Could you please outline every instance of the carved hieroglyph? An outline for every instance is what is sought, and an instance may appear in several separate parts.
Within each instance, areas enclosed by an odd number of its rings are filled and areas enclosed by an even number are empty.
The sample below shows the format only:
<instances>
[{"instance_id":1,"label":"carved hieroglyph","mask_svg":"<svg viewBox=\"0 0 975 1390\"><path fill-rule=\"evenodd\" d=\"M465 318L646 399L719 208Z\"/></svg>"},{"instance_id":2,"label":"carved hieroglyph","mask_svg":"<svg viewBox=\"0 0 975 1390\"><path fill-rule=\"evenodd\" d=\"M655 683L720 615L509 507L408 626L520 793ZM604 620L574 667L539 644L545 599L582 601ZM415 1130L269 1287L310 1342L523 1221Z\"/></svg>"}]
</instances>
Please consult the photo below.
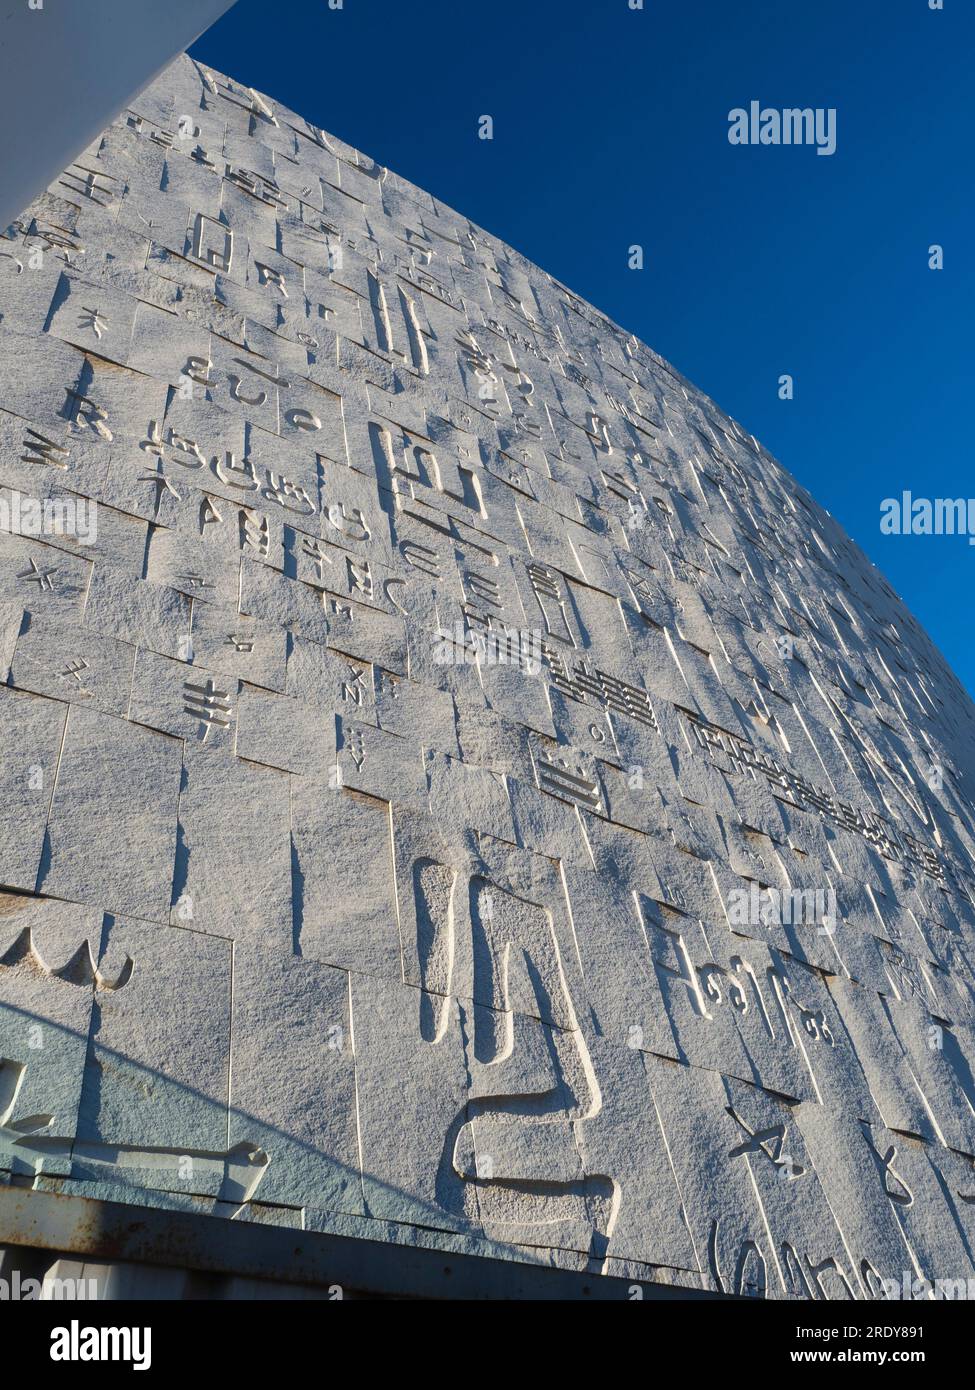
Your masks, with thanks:
<instances>
[{"instance_id":1,"label":"carved hieroglyph","mask_svg":"<svg viewBox=\"0 0 975 1390\"><path fill-rule=\"evenodd\" d=\"M878 1298L886 1280L975 1278L975 953L972 707L945 663L873 566L757 442L642 344L478 227L274 102L181 58L8 230L0 256L0 679L0 1169L40 1188L778 1298Z\"/></svg>"}]
</instances>

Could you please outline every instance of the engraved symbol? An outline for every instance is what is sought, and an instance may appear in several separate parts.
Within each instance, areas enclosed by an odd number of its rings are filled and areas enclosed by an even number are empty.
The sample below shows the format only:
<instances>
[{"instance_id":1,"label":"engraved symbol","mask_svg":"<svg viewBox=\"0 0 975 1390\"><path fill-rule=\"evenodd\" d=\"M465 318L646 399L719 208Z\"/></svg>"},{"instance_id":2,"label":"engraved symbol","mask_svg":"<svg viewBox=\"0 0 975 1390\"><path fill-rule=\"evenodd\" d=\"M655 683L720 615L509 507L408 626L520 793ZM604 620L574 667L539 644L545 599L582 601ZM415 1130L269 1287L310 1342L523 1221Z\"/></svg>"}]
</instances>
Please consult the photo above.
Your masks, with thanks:
<instances>
[{"instance_id":1,"label":"engraved symbol","mask_svg":"<svg viewBox=\"0 0 975 1390\"><path fill-rule=\"evenodd\" d=\"M329 525L351 540L365 542L370 539L371 531L366 523L361 509L353 507L349 508L349 515L346 514L346 507L344 502L330 504L327 510L326 517Z\"/></svg>"},{"instance_id":2,"label":"engraved symbol","mask_svg":"<svg viewBox=\"0 0 975 1390\"><path fill-rule=\"evenodd\" d=\"M63 175L60 182L73 192L78 193L100 206L106 206L115 198L115 191L97 182L101 177L113 183L119 182L115 178L87 168L76 162ZM80 173L73 172L80 169Z\"/></svg>"},{"instance_id":3,"label":"engraved symbol","mask_svg":"<svg viewBox=\"0 0 975 1390\"><path fill-rule=\"evenodd\" d=\"M181 375L187 377L191 381L204 386L211 386L209 374L212 363L209 358L196 355L189 355Z\"/></svg>"},{"instance_id":4,"label":"engraved symbol","mask_svg":"<svg viewBox=\"0 0 975 1390\"><path fill-rule=\"evenodd\" d=\"M361 705L364 692L363 672L350 665L348 668L351 674L351 681L344 681L341 688L342 699L353 703L357 706Z\"/></svg>"},{"instance_id":5,"label":"engraved symbol","mask_svg":"<svg viewBox=\"0 0 975 1390\"><path fill-rule=\"evenodd\" d=\"M237 466L235 455L232 451L226 451L225 464L221 464L218 457L213 459L213 468L220 481L227 485L247 491L255 491L258 487L254 462L249 458L242 459L241 464ZM245 481L238 481L234 478L225 475L229 473L237 475Z\"/></svg>"},{"instance_id":6,"label":"engraved symbol","mask_svg":"<svg viewBox=\"0 0 975 1390\"><path fill-rule=\"evenodd\" d=\"M38 582L39 591L52 591L55 587L52 577L57 571L57 566L44 570L39 570L33 557L30 557L28 569L17 574L17 579L25 579L29 582Z\"/></svg>"},{"instance_id":7,"label":"engraved symbol","mask_svg":"<svg viewBox=\"0 0 975 1390\"><path fill-rule=\"evenodd\" d=\"M573 1018L573 1005L557 948L553 949L551 912L479 876L466 877L468 910L457 912L458 873L454 868L421 855L413 859L412 881L420 984L419 1013L420 1036L430 1047L444 1044L451 1027L451 995L468 991L472 983L481 1006L474 1014L470 1051L479 1066L488 1067L520 1051L519 1031L514 1018L518 990L516 970L523 972L524 988L534 990L535 1007ZM570 1152L575 1142L567 1102L549 1103L550 1090L527 1096L512 1092L502 1084L493 1086L485 1110L463 1107L456 1123L448 1129L443 1153L454 1180L484 1188L525 1174L523 1154L539 1152L532 1141L545 1136L552 1148ZM605 1238L612 1188L610 1180L582 1176L561 1167L537 1198L537 1210L543 1216L555 1197L578 1212L578 1219L589 1223L598 1242ZM566 1050L550 1055L555 1095L565 1095L564 1069L578 1066L583 1077L594 1074L581 1032L566 1038ZM591 1082L579 1101L584 1115L599 1103ZM461 962L472 958L485 963L470 977ZM462 948L458 925L465 922L469 944Z\"/></svg>"},{"instance_id":8,"label":"engraved symbol","mask_svg":"<svg viewBox=\"0 0 975 1390\"><path fill-rule=\"evenodd\" d=\"M23 962L48 977L54 977L72 985L84 987L94 984L97 991L115 991L124 988L131 977L136 964L128 954L118 975L113 979L103 974L97 964L88 939L84 939L63 964L57 965L46 959L34 938L32 929L28 926L1 958L3 966L14 966ZM17 1065L0 1058L0 1091L4 1078L4 1068ZM7 1122L3 1112L3 1098L0 1094L0 1126Z\"/></svg>"},{"instance_id":9,"label":"engraved symbol","mask_svg":"<svg viewBox=\"0 0 975 1390\"><path fill-rule=\"evenodd\" d=\"M317 509L304 488L282 476L267 470L267 484L263 489L261 495L267 499L276 503L288 511L307 516L315 514Z\"/></svg>"},{"instance_id":10,"label":"engraved symbol","mask_svg":"<svg viewBox=\"0 0 975 1390\"><path fill-rule=\"evenodd\" d=\"M373 598L373 582L370 567L368 561L354 562L351 557L347 557L347 574L349 593L361 591L369 598Z\"/></svg>"},{"instance_id":11,"label":"engraved symbol","mask_svg":"<svg viewBox=\"0 0 975 1390\"><path fill-rule=\"evenodd\" d=\"M322 549L318 541L310 539L302 539L301 550L312 559L316 568L316 576L320 582L324 577L324 567L327 563L331 568L334 562Z\"/></svg>"},{"instance_id":12,"label":"engraved symbol","mask_svg":"<svg viewBox=\"0 0 975 1390\"><path fill-rule=\"evenodd\" d=\"M167 430L167 436L164 441L157 420L149 420L146 439L142 440L139 447L161 460L166 457L166 448L168 447L188 457L177 457L173 461L184 467L195 470L204 466L206 462L196 442L178 435L170 425Z\"/></svg>"},{"instance_id":13,"label":"engraved symbol","mask_svg":"<svg viewBox=\"0 0 975 1390\"><path fill-rule=\"evenodd\" d=\"M752 1239L743 1242L738 1255L730 1291L738 1295L765 1299L767 1290L767 1265L761 1248ZM713 1221L708 1243L709 1262L715 1281L720 1292L725 1293L729 1291L719 1266L718 1259L720 1218Z\"/></svg>"},{"instance_id":14,"label":"engraved symbol","mask_svg":"<svg viewBox=\"0 0 975 1390\"><path fill-rule=\"evenodd\" d=\"M267 392L258 388L255 396L245 396L241 390L241 379L232 372L229 381L231 388L231 396L245 406L262 406L267 403Z\"/></svg>"},{"instance_id":15,"label":"engraved symbol","mask_svg":"<svg viewBox=\"0 0 975 1390\"><path fill-rule=\"evenodd\" d=\"M389 589L393 585L397 585L401 586L405 589L409 582L397 576L393 576L386 579L383 584L383 588L384 596L394 608L405 616L407 615L407 609L403 608L397 599L392 596Z\"/></svg>"},{"instance_id":16,"label":"engraved symbol","mask_svg":"<svg viewBox=\"0 0 975 1390\"><path fill-rule=\"evenodd\" d=\"M28 426L27 434L33 438L24 437L23 446L27 452L21 455L21 461L33 463L46 463L66 470L70 449L55 443Z\"/></svg>"},{"instance_id":17,"label":"engraved symbol","mask_svg":"<svg viewBox=\"0 0 975 1390\"><path fill-rule=\"evenodd\" d=\"M582 775L581 769L571 770L568 763L563 759L549 761L538 757L536 761L536 766L539 788L561 798L595 811L600 809L601 801L598 783Z\"/></svg>"},{"instance_id":18,"label":"engraved symbol","mask_svg":"<svg viewBox=\"0 0 975 1390\"><path fill-rule=\"evenodd\" d=\"M226 640L226 644L232 645L238 653L248 653L253 651L254 643L238 634L229 634Z\"/></svg>"},{"instance_id":19,"label":"engraved symbol","mask_svg":"<svg viewBox=\"0 0 975 1390\"><path fill-rule=\"evenodd\" d=\"M60 675L64 678L74 678L81 685L81 679L80 672L89 668L90 664L85 659L79 658L70 662L66 668Z\"/></svg>"},{"instance_id":20,"label":"engraved symbol","mask_svg":"<svg viewBox=\"0 0 975 1390\"><path fill-rule=\"evenodd\" d=\"M101 315L101 311L97 308L89 308L82 305L82 316L79 320L79 327L92 329L97 339L102 337L102 329L109 327L109 320Z\"/></svg>"},{"instance_id":21,"label":"engraved symbol","mask_svg":"<svg viewBox=\"0 0 975 1390\"><path fill-rule=\"evenodd\" d=\"M22 1174L37 1173L55 1156L62 1158L72 1154L110 1180L137 1164L170 1170L172 1180L181 1174L178 1151L157 1147L138 1147L134 1145L109 1145L94 1141L79 1142L75 1137L51 1134L54 1116L50 1114L35 1114L15 1120L14 1116L26 1069L25 1064L0 1058L0 1135L5 1151L11 1154L15 1171ZM205 1172L212 1173L218 1199L235 1205L229 1219L236 1217L253 1198L271 1160L267 1152L246 1140L229 1149L222 1151L196 1150L192 1160Z\"/></svg>"},{"instance_id":22,"label":"engraved symbol","mask_svg":"<svg viewBox=\"0 0 975 1390\"><path fill-rule=\"evenodd\" d=\"M205 526L223 522L222 515L209 497L205 493L200 505L200 511L199 522L201 535L205 534Z\"/></svg>"},{"instance_id":23,"label":"engraved symbol","mask_svg":"<svg viewBox=\"0 0 975 1390\"><path fill-rule=\"evenodd\" d=\"M638 599L642 597L649 598L653 598L654 594L650 579L648 577L639 575L624 569L624 573L629 583L634 594Z\"/></svg>"},{"instance_id":24,"label":"engraved symbol","mask_svg":"<svg viewBox=\"0 0 975 1390\"><path fill-rule=\"evenodd\" d=\"M212 267L226 273L230 270L233 254L233 233L230 228L202 213L198 213L195 220L192 238L192 256ZM216 230L218 238L222 236L223 244L220 249L207 247L207 224Z\"/></svg>"},{"instance_id":25,"label":"engraved symbol","mask_svg":"<svg viewBox=\"0 0 975 1390\"><path fill-rule=\"evenodd\" d=\"M177 501L181 500L181 496L175 487L165 475L160 461L157 471L147 471L140 475L139 481L150 481L156 484L155 512L158 513L163 494L168 491Z\"/></svg>"},{"instance_id":26,"label":"engraved symbol","mask_svg":"<svg viewBox=\"0 0 975 1390\"><path fill-rule=\"evenodd\" d=\"M274 268L255 261L254 265L258 272L259 282L262 286L272 284L279 288L284 298L288 298L284 275Z\"/></svg>"},{"instance_id":27,"label":"engraved symbol","mask_svg":"<svg viewBox=\"0 0 975 1390\"><path fill-rule=\"evenodd\" d=\"M260 517L256 519L245 510L241 509L239 515L239 538L241 549L254 548L263 558L269 554L269 525L267 517Z\"/></svg>"},{"instance_id":28,"label":"engraved symbol","mask_svg":"<svg viewBox=\"0 0 975 1390\"><path fill-rule=\"evenodd\" d=\"M680 887L672 882L661 880L662 902L682 910L687 909L687 902L686 897Z\"/></svg>"},{"instance_id":29,"label":"engraved symbol","mask_svg":"<svg viewBox=\"0 0 975 1390\"><path fill-rule=\"evenodd\" d=\"M366 757L362 732L357 729L349 729L347 736L346 744L350 756L357 770L361 770Z\"/></svg>"},{"instance_id":30,"label":"engraved symbol","mask_svg":"<svg viewBox=\"0 0 975 1390\"><path fill-rule=\"evenodd\" d=\"M467 570L463 576L462 583L465 590L465 595L473 600L481 600L485 605L496 608L502 612L504 608L500 586L493 580L482 576L473 571Z\"/></svg>"},{"instance_id":31,"label":"engraved symbol","mask_svg":"<svg viewBox=\"0 0 975 1390\"><path fill-rule=\"evenodd\" d=\"M914 1195L910 1188L893 1167L893 1163L898 1151L896 1145L890 1145L882 1156L873 1144L868 1135L867 1140L879 1164L881 1178L884 1185L884 1190L890 1201L905 1206L913 1205ZM900 1191L891 1190L890 1180L897 1184Z\"/></svg>"},{"instance_id":32,"label":"engraved symbol","mask_svg":"<svg viewBox=\"0 0 975 1390\"><path fill-rule=\"evenodd\" d=\"M184 711L201 720L202 741L205 742L212 726L226 728L230 726L232 711L228 692L218 690L214 685L212 679L208 678L205 687L188 682L184 683Z\"/></svg>"},{"instance_id":33,"label":"engraved symbol","mask_svg":"<svg viewBox=\"0 0 975 1390\"><path fill-rule=\"evenodd\" d=\"M196 574L185 574L176 576L178 580L190 587L196 588L213 587L212 583L206 580L203 576Z\"/></svg>"},{"instance_id":34,"label":"engraved symbol","mask_svg":"<svg viewBox=\"0 0 975 1390\"><path fill-rule=\"evenodd\" d=\"M559 573L536 563L530 563L527 567L529 579L539 604L546 625L546 635L553 639L571 646L576 646L570 629L566 609L566 600L563 593Z\"/></svg>"},{"instance_id":35,"label":"engraved symbol","mask_svg":"<svg viewBox=\"0 0 975 1390\"><path fill-rule=\"evenodd\" d=\"M113 441L113 434L105 422L108 418L107 411L89 398L71 388L65 388L67 399L63 414L77 431L86 426L108 442ZM74 406L68 403L75 402Z\"/></svg>"},{"instance_id":36,"label":"engraved symbol","mask_svg":"<svg viewBox=\"0 0 975 1390\"><path fill-rule=\"evenodd\" d=\"M89 664L83 657L70 660L65 669L58 674L58 678L70 684L73 679L79 689L79 693L88 694L89 692L83 689L84 682L81 673L91 668Z\"/></svg>"},{"instance_id":37,"label":"engraved symbol","mask_svg":"<svg viewBox=\"0 0 975 1390\"><path fill-rule=\"evenodd\" d=\"M750 1126L738 1116L732 1107L728 1105L727 1112L735 1122L749 1137L748 1141L729 1151L729 1157L742 1156L751 1152L760 1153L767 1158L779 1171L779 1177L792 1180L801 1176L806 1172L805 1167L794 1160L793 1156L783 1151L787 1125L781 1124L760 1130L752 1130ZM772 1146L771 1151L766 1146L770 1142Z\"/></svg>"}]
</instances>

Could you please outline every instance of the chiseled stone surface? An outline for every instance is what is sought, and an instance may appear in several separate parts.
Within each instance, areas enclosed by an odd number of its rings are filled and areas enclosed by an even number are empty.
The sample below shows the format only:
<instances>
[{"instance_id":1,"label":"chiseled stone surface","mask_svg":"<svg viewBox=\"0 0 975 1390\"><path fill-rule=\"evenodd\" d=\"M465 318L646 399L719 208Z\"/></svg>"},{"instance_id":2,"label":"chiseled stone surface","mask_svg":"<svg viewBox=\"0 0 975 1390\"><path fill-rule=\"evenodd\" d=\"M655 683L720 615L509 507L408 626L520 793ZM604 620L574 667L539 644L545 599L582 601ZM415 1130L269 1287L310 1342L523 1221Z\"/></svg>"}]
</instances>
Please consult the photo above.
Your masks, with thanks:
<instances>
[{"instance_id":1,"label":"chiseled stone surface","mask_svg":"<svg viewBox=\"0 0 975 1390\"><path fill-rule=\"evenodd\" d=\"M74 529L0 534L0 1171L22 1184L254 1220L775 1298L878 1298L887 1279L975 1277L975 829L972 706L940 656L873 566L756 441L642 344L480 228L279 105L182 57L7 231L0 253L0 500L7 516L28 497L76 513ZM88 502L98 529L82 535L76 508Z\"/></svg>"}]
</instances>

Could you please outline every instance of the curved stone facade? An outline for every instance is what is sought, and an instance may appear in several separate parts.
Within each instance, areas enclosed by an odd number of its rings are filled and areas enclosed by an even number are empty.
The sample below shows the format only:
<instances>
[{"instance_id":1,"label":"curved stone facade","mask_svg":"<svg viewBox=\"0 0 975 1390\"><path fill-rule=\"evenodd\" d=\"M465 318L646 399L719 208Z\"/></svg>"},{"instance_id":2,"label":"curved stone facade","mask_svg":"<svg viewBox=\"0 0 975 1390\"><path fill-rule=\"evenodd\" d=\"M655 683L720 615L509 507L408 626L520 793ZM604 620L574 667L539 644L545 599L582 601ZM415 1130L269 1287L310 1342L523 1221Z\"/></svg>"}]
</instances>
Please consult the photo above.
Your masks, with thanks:
<instances>
[{"instance_id":1,"label":"curved stone facade","mask_svg":"<svg viewBox=\"0 0 975 1390\"><path fill-rule=\"evenodd\" d=\"M884 1280L975 1278L972 706L942 658L872 565L758 442L645 346L489 234L280 105L182 58L9 230L0 257L0 680L0 1165L7 1181L39 1189L734 1293L806 1298L880 1297Z\"/></svg>"}]
</instances>

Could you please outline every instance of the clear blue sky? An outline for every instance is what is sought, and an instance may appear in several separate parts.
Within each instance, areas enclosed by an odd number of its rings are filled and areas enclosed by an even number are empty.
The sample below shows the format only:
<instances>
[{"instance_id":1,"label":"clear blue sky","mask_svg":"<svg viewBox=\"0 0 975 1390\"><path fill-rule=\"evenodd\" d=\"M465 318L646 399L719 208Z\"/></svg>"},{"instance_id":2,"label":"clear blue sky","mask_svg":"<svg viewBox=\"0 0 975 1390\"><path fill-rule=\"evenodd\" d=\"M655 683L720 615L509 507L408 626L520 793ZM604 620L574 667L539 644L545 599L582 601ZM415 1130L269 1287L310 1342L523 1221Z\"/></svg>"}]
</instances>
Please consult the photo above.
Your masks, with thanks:
<instances>
[{"instance_id":1,"label":"clear blue sky","mask_svg":"<svg viewBox=\"0 0 975 1390\"><path fill-rule=\"evenodd\" d=\"M975 496L973 457L973 79L975 0L947 0L939 13L925 0L645 0L642 12L622 0L346 0L338 11L323 0L242 0L190 50L192 55L288 105L435 195L513 246L659 351L757 436L839 521L881 568L973 693L975 662L968 617L975 549L960 537L884 537L879 530L880 500L908 489L918 496ZM728 112L756 100L768 107L836 107L838 151L827 158L806 147L735 147L728 143ZM795 378L795 400L780 401L777 381L784 372ZM494 142L475 138L481 114L495 118ZM627 269L627 248L645 247L645 270ZM944 245L945 270L928 269L928 246Z\"/></svg>"}]
</instances>

